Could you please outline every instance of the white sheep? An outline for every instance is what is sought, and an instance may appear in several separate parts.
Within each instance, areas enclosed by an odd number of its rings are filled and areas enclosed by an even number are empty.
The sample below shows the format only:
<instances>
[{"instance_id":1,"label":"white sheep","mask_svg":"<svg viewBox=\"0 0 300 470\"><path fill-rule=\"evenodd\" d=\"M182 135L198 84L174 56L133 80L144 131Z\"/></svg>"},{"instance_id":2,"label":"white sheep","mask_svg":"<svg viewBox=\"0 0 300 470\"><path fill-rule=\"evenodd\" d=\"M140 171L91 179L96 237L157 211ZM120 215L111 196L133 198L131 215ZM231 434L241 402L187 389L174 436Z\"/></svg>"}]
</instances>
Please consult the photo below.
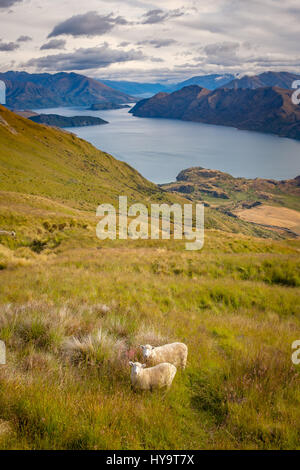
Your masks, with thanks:
<instances>
[{"instance_id":1,"label":"white sheep","mask_svg":"<svg viewBox=\"0 0 300 470\"><path fill-rule=\"evenodd\" d=\"M187 361L188 350L187 346L183 343L175 342L177 343L168 344L158 347L154 347L148 344L146 345L141 345L143 356L147 364L155 365L164 362L168 362L179 368L185 369Z\"/></svg>"},{"instance_id":2,"label":"white sheep","mask_svg":"<svg viewBox=\"0 0 300 470\"><path fill-rule=\"evenodd\" d=\"M159 389L165 387L169 388L171 385L176 374L177 370L175 366L171 364L167 363L162 363L150 368L146 368L146 364L142 364L138 362L128 362L131 367L131 383L135 389L148 390Z\"/></svg>"},{"instance_id":3,"label":"white sheep","mask_svg":"<svg viewBox=\"0 0 300 470\"><path fill-rule=\"evenodd\" d=\"M12 236L14 238L16 237L16 233L17 232L13 231L0 230L0 235Z\"/></svg>"}]
</instances>

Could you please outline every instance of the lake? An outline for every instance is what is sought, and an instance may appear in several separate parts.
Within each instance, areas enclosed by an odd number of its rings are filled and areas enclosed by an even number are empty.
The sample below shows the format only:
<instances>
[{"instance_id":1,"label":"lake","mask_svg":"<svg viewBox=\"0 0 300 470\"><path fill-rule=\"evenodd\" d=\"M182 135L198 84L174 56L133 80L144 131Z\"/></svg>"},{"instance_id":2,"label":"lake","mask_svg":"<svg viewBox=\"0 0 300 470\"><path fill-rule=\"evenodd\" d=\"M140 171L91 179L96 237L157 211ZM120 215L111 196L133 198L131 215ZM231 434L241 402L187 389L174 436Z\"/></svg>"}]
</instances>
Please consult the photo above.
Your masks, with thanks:
<instances>
[{"instance_id":1,"label":"lake","mask_svg":"<svg viewBox=\"0 0 300 470\"><path fill-rule=\"evenodd\" d=\"M173 120L165 119L152 119L135 117L128 113L128 109L104 111L93 111L75 108L53 108L35 111L47 114L52 113L66 116L83 115L97 116L109 121L108 125L77 128L70 129L73 133L90 142L98 148L111 154L118 159L126 162L136 169L146 178L156 183L164 183L174 181L181 170L194 166L198 166L225 171L236 177L284 179L294 178L300 174L300 141L247 131L241 131L234 128Z\"/></svg>"}]
</instances>

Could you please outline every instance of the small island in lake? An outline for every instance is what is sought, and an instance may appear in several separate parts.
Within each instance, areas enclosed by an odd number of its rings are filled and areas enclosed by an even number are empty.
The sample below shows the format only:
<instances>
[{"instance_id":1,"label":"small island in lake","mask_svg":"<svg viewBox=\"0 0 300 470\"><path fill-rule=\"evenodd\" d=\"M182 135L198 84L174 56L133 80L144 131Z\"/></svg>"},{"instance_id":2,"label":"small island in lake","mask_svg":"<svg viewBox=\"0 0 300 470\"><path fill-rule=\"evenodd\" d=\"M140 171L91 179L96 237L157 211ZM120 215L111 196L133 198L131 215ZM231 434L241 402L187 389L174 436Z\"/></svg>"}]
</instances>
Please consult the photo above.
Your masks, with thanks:
<instances>
[{"instance_id":1,"label":"small island in lake","mask_svg":"<svg viewBox=\"0 0 300 470\"><path fill-rule=\"evenodd\" d=\"M40 114L34 115L29 117L29 119L37 123L55 127L64 128L80 127L101 125L108 124L108 122L100 118L91 116L75 116L69 117L53 114Z\"/></svg>"},{"instance_id":2,"label":"small island in lake","mask_svg":"<svg viewBox=\"0 0 300 470\"><path fill-rule=\"evenodd\" d=\"M111 103L94 103L89 109L94 111L101 110L115 110L127 108L131 108L131 106L127 105Z\"/></svg>"}]
</instances>

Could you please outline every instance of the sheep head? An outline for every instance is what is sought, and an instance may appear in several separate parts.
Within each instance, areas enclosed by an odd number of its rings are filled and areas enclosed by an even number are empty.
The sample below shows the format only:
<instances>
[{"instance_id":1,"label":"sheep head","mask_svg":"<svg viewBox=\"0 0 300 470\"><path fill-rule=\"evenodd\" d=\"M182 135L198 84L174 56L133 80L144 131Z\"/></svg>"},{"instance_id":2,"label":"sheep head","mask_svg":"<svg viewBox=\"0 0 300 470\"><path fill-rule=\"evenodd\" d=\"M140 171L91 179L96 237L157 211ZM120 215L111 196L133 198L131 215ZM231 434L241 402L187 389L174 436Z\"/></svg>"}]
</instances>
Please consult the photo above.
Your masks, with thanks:
<instances>
[{"instance_id":1,"label":"sheep head","mask_svg":"<svg viewBox=\"0 0 300 470\"><path fill-rule=\"evenodd\" d=\"M143 357L146 359L150 358L152 354L152 352L154 348L154 347L148 344L147 345L143 345L139 346L142 348Z\"/></svg>"},{"instance_id":2,"label":"sheep head","mask_svg":"<svg viewBox=\"0 0 300 470\"><path fill-rule=\"evenodd\" d=\"M146 368L146 364L142 364L138 362L131 362L130 360L129 364L131 368L131 371L133 375L139 375L142 369Z\"/></svg>"}]
</instances>

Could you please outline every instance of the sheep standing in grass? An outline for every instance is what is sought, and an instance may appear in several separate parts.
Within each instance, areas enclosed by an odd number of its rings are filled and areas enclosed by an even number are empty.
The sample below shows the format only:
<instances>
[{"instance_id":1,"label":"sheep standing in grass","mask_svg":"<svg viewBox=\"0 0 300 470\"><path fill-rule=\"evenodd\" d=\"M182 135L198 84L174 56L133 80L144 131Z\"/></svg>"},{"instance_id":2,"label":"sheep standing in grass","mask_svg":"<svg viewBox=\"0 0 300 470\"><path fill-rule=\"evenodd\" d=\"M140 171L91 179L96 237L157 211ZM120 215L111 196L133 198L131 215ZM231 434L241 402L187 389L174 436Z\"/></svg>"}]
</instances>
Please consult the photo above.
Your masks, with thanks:
<instances>
[{"instance_id":1,"label":"sheep standing in grass","mask_svg":"<svg viewBox=\"0 0 300 470\"><path fill-rule=\"evenodd\" d=\"M147 390L151 391L155 389L159 389L165 387L169 388L171 385L176 374L177 370L175 366L171 364L167 363L162 363L150 368L146 368L146 364L142 364L138 362L128 362L131 367L131 383L135 389Z\"/></svg>"},{"instance_id":2,"label":"sheep standing in grass","mask_svg":"<svg viewBox=\"0 0 300 470\"><path fill-rule=\"evenodd\" d=\"M177 367L185 369L187 361L188 350L187 346L183 343L177 343L179 342L156 347L149 345L141 345L143 356L147 364L155 365L163 362L167 362L172 364Z\"/></svg>"},{"instance_id":3,"label":"sheep standing in grass","mask_svg":"<svg viewBox=\"0 0 300 470\"><path fill-rule=\"evenodd\" d=\"M12 236L14 238L16 237L16 233L17 232L13 231L0 230L0 235Z\"/></svg>"}]
</instances>

